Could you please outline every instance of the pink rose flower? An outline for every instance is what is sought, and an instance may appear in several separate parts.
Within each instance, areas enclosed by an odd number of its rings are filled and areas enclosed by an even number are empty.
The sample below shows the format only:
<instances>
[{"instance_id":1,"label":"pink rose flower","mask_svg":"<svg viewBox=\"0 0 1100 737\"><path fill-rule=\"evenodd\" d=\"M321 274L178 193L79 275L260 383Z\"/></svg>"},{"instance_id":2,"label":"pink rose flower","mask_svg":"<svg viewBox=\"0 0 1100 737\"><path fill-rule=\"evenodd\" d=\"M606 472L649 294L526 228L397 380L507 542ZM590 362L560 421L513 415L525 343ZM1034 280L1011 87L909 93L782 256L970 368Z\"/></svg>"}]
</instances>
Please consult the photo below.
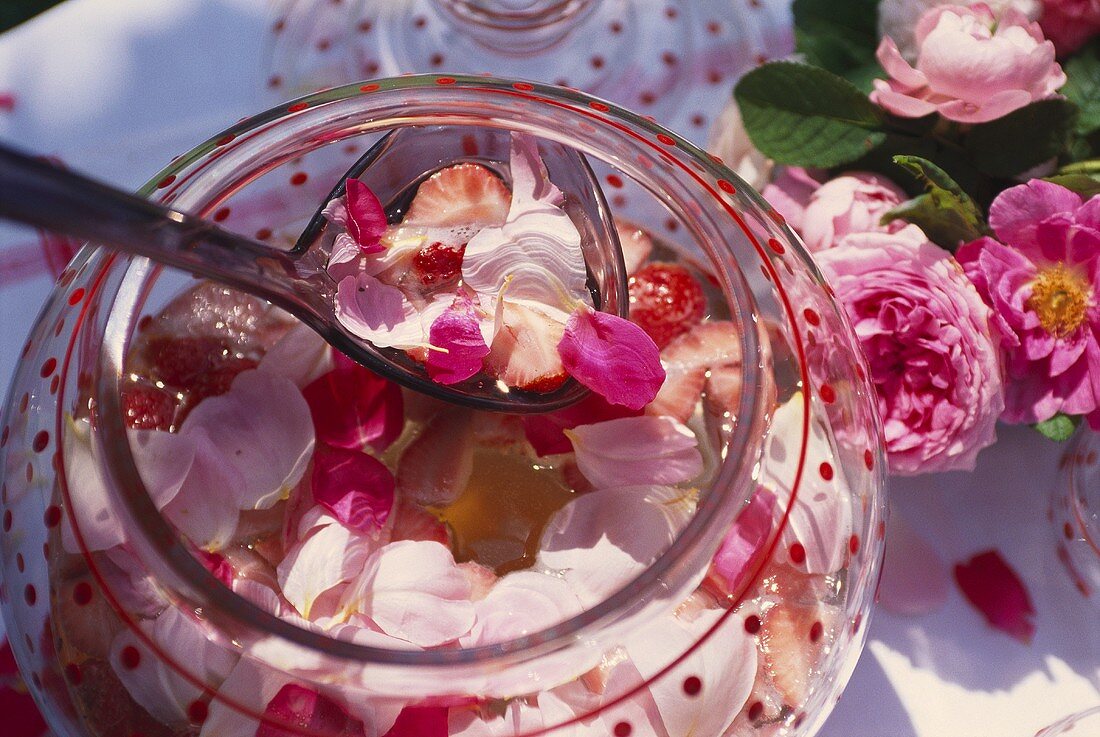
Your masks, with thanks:
<instances>
[{"instance_id":1,"label":"pink rose flower","mask_svg":"<svg viewBox=\"0 0 1100 737\"><path fill-rule=\"evenodd\" d=\"M906 118L916 118L938 112L945 118L962 123L983 123L999 118L1032 102L1049 98L1066 82L1066 77L1056 60L1054 45L1043 37L1040 27L1014 8L1007 8L998 18L985 3L973 7L949 6L934 8L923 15L916 26L916 39L919 50L915 68L905 61L893 39L884 37L876 56L891 79L877 80L870 98L889 112Z\"/></svg>"},{"instance_id":2,"label":"pink rose flower","mask_svg":"<svg viewBox=\"0 0 1100 737\"><path fill-rule=\"evenodd\" d=\"M1072 53L1081 47L1093 36L1100 32L1100 0L1044 0L1042 16L1040 22L1044 33L1054 44L1059 55L1066 55Z\"/></svg>"},{"instance_id":3,"label":"pink rose flower","mask_svg":"<svg viewBox=\"0 0 1100 737\"><path fill-rule=\"evenodd\" d=\"M815 258L848 314L869 363L872 383L876 386L891 471L903 475L973 468L977 451L995 441L995 423L1004 406L997 349L989 328L989 309L949 254L932 244L917 226L908 226L894 234L876 232L850 235L836 247L817 254Z\"/></svg>"},{"instance_id":4,"label":"pink rose flower","mask_svg":"<svg viewBox=\"0 0 1100 737\"><path fill-rule=\"evenodd\" d=\"M896 232L905 224L897 221L885 227L879 224L883 215L906 199L906 195L901 189L884 177L872 173L857 172L836 178L824 184L812 194L804 213L801 232L804 242L811 251L819 251L836 246L847 234L873 231Z\"/></svg>"},{"instance_id":5,"label":"pink rose flower","mask_svg":"<svg viewBox=\"0 0 1100 737\"><path fill-rule=\"evenodd\" d=\"M985 237L960 248L957 258L987 304L993 308L994 322L1006 355L1007 387L1004 420L1020 424L1044 421L1060 411L1074 416L1100 411L1100 201L1098 197L1084 203L1079 195L1061 186L1040 179L1002 191L990 207L989 220L997 239Z\"/></svg>"},{"instance_id":6,"label":"pink rose flower","mask_svg":"<svg viewBox=\"0 0 1100 737\"><path fill-rule=\"evenodd\" d=\"M765 186L761 194L783 217L788 225L801 235L805 220L805 211L813 194L821 185L820 181L813 177L806 169L799 167L783 167L770 183Z\"/></svg>"}]
</instances>

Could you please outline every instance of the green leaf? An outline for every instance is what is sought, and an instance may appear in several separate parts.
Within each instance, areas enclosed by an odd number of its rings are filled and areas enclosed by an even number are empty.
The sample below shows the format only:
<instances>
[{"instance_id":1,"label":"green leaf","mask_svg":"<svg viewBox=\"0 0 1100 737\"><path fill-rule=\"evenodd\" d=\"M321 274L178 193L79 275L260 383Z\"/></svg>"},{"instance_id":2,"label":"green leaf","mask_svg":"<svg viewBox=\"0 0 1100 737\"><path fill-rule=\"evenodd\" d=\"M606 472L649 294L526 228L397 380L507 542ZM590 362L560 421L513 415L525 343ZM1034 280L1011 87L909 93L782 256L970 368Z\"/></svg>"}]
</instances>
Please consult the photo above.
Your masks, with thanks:
<instances>
[{"instance_id":1,"label":"green leaf","mask_svg":"<svg viewBox=\"0 0 1100 737\"><path fill-rule=\"evenodd\" d=\"M1049 439L1058 442L1063 442L1070 439L1081 422L1081 417L1058 413L1049 419L1033 425L1034 429Z\"/></svg>"},{"instance_id":2,"label":"green leaf","mask_svg":"<svg viewBox=\"0 0 1100 737\"><path fill-rule=\"evenodd\" d=\"M994 121L974 126L966 140L966 147L978 168L989 175L1000 177L1013 177L1064 153L1069 146L1069 140L1077 115L1077 105L1065 99L1050 99L1033 103Z\"/></svg>"},{"instance_id":3,"label":"green leaf","mask_svg":"<svg viewBox=\"0 0 1100 737\"><path fill-rule=\"evenodd\" d=\"M823 68L847 79L865 92L871 90L871 80L883 74L874 55L879 41L877 32L878 0L795 0L793 8L796 48L808 63Z\"/></svg>"},{"instance_id":4,"label":"green leaf","mask_svg":"<svg viewBox=\"0 0 1100 737\"><path fill-rule=\"evenodd\" d=\"M1062 94L1079 108L1080 113L1077 119L1076 132L1085 137L1100 129L1100 41L1096 41L1078 52L1062 65L1069 81L1061 89Z\"/></svg>"},{"instance_id":5,"label":"green leaf","mask_svg":"<svg viewBox=\"0 0 1100 737\"><path fill-rule=\"evenodd\" d=\"M978 206L944 170L929 160L914 156L894 156L894 162L911 174L926 187L926 193L908 201L889 211L882 219L883 225L896 218L919 226L933 242L952 252L962 243L970 242L988 233L982 212Z\"/></svg>"},{"instance_id":6,"label":"green leaf","mask_svg":"<svg viewBox=\"0 0 1100 737\"><path fill-rule=\"evenodd\" d=\"M1062 174L1044 178L1045 180L1058 184L1071 190L1082 196L1086 200L1100 194L1100 176L1092 176L1085 174Z\"/></svg>"},{"instance_id":7,"label":"green leaf","mask_svg":"<svg viewBox=\"0 0 1100 737\"><path fill-rule=\"evenodd\" d=\"M883 142L886 134L881 128L884 119L878 108L851 83L825 70L805 64L782 61L766 64L747 73L740 81L734 91L748 135L756 147L767 156L782 164L812 167L829 168L854 161Z\"/></svg>"}]
</instances>

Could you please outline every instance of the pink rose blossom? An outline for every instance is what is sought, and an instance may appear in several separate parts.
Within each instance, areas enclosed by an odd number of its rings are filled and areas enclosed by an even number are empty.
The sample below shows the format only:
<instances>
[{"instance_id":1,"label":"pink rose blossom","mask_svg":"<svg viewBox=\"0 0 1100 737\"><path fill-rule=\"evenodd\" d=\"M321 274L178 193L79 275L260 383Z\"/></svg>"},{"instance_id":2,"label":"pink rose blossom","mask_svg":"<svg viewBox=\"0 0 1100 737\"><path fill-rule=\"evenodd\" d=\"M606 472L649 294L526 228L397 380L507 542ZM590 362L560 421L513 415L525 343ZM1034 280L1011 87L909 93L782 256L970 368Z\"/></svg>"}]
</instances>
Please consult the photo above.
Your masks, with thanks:
<instances>
[{"instance_id":1,"label":"pink rose blossom","mask_svg":"<svg viewBox=\"0 0 1100 737\"><path fill-rule=\"evenodd\" d=\"M794 230L800 234L805 223L805 211L813 194L822 184L805 169L800 167L785 167L762 191L762 195L779 213Z\"/></svg>"},{"instance_id":2,"label":"pink rose blossom","mask_svg":"<svg viewBox=\"0 0 1100 737\"><path fill-rule=\"evenodd\" d=\"M950 5L970 5L975 3L966 1L952 0L880 0L878 11L879 37L889 36L896 42L904 58L911 62L915 62L919 50L914 35L918 19L932 8ZM1031 20L1037 20L1042 9L1040 0L988 0L987 4L997 13L1003 12L1006 7L1013 7L1023 13Z\"/></svg>"},{"instance_id":3,"label":"pink rose blossom","mask_svg":"<svg viewBox=\"0 0 1100 737\"><path fill-rule=\"evenodd\" d=\"M1006 8L999 17L984 3L972 7L950 6L934 8L922 16L916 27L916 39L919 51L915 68L904 60L893 38L884 37L877 51L878 59L889 76L889 80L876 80L871 99L891 113L908 118L922 117L937 112L947 119L962 123L982 123L996 119L1036 101L1051 98L1067 79L1056 60L1054 44L1044 39L1040 27L1014 8Z\"/></svg>"},{"instance_id":4,"label":"pink rose blossom","mask_svg":"<svg viewBox=\"0 0 1100 737\"><path fill-rule=\"evenodd\" d=\"M991 205L989 219L997 240L987 237L961 247L957 257L985 301L992 307L995 325L1006 354L1007 391L1004 420L1016 423L1038 423L1060 412L1073 415L1089 414L1100 409L1100 197L1083 204L1081 197L1064 187L1038 179L1003 191Z\"/></svg>"},{"instance_id":5,"label":"pink rose blossom","mask_svg":"<svg viewBox=\"0 0 1100 737\"><path fill-rule=\"evenodd\" d=\"M989 309L949 254L930 243L919 227L909 226L895 234L871 233L850 235L838 247L817 254L817 261L847 312L870 364L872 384L877 388L891 470L899 475L972 468L978 451L995 440L995 422L1004 405L997 350L989 328Z\"/></svg>"},{"instance_id":6,"label":"pink rose blossom","mask_svg":"<svg viewBox=\"0 0 1100 737\"><path fill-rule=\"evenodd\" d=\"M812 251L820 251L837 245L843 237L851 233L878 231L885 232L897 232L904 224L896 220L887 227L879 224L883 216L906 199L906 195L901 189L884 177L871 173L857 172L836 178L824 184L812 194L804 214L801 232L806 246Z\"/></svg>"},{"instance_id":7,"label":"pink rose blossom","mask_svg":"<svg viewBox=\"0 0 1100 737\"><path fill-rule=\"evenodd\" d=\"M1040 23L1045 34L1054 44L1059 55L1067 55L1077 50L1091 38L1100 32L1100 0L1044 0Z\"/></svg>"}]
</instances>

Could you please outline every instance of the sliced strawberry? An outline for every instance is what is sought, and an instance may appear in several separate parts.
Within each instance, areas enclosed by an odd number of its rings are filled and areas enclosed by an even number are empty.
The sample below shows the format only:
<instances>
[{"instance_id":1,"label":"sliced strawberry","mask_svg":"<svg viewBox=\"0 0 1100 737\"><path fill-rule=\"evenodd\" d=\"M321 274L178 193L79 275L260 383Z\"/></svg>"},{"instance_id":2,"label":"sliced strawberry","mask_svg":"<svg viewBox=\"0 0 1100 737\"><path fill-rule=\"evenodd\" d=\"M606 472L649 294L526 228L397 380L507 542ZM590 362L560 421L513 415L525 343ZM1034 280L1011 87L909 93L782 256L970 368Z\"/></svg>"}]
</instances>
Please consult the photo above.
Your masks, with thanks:
<instances>
[{"instance_id":1,"label":"sliced strawberry","mask_svg":"<svg viewBox=\"0 0 1100 737\"><path fill-rule=\"evenodd\" d=\"M451 537L446 525L436 517L413 502L399 499L395 505L391 514L393 525L391 535L392 540L433 541L451 547Z\"/></svg>"},{"instance_id":2,"label":"sliced strawberry","mask_svg":"<svg viewBox=\"0 0 1100 737\"><path fill-rule=\"evenodd\" d=\"M201 375L208 372L228 356L229 346L224 340L210 336L195 336L184 333L178 336L150 338L143 347L153 378L178 388L190 388L191 384Z\"/></svg>"},{"instance_id":3,"label":"sliced strawberry","mask_svg":"<svg viewBox=\"0 0 1100 737\"><path fill-rule=\"evenodd\" d=\"M484 166L472 163L465 163L452 166L435 173L421 184L402 224L438 227L449 227L470 224L493 227L504 223L510 206L511 194L502 181Z\"/></svg>"},{"instance_id":4,"label":"sliced strawberry","mask_svg":"<svg viewBox=\"0 0 1100 737\"><path fill-rule=\"evenodd\" d=\"M675 338L702 321L706 313L706 297L699 283L686 268L677 264L661 262L652 262L638 271L629 279L630 305L630 318L647 332L660 349L665 347Z\"/></svg>"},{"instance_id":5,"label":"sliced strawberry","mask_svg":"<svg viewBox=\"0 0 1100 737\"><path fill-rule=\"evenodd\" d=\"M648 233L627 220L615 219L615 225L622 249L627 274L631 275L638 271L648 258L653 248L653 242Z\"/></svg>"},{"instance_id":6,"label":"sliced strawberry","mask_svg":"<svg viewBox=\"0 0 1100 737\"><path fill-rule=\"evenodd\" d=\"M686 366L682 364L668 364L666 368L666 378L655 398L645 409L647 414L668 416L685 423L694 413L699 403L707 380L706 369Z\"/></svg>"},{"instance_id":7,"label":"sliced strawberry","mask_svg":"<svg viewBox=\"0 0 1100 737\"><path fill-rule=\"evenodd\" d=\"M773 684L788 705L796 710L804 705L808 694L808 690L826 644L831 637L831 627L836 615L833 608L822 605L800 605L785 599L772 607L765 615L759 637L766 670Z\"/></svg>"},{"instance_id":8,"label":"sliced strawberry","mask_svg":"<svg viewBox=\"0 0 1100 737\"><path fill-rule=\"evenodd\" d=\"M126 426L132 429L170 431L174 424L177 407L177 398L168 392L151 384L134 382L122 390L122 410Z\"/></svg>"},{"instance_id":9,"label":"sliced strawberry","mask_svg":"<svg viewBox=\"0 0 1100 737\"><path fill-rule=\"evenodd\" d=\"M397 487L400 495L423 506L443 507L453 502L466 489L473 467L473 455L476 443L473 428L473 413L467 410L453 408L437 415L405 450L401 456L396 477Z\"/></svg>"},{"instance_id":10,"label":"sliced strawberry","mask_svg":"<svg viewBox=\"0 0 1100 737\"><path fill-rule=\"evenodd\" d=\"M485 598L497 580L497 576L493 570L476 562L468 561L456 565L460 570L471 586L470 599L475 601Z\"/></svg>"},{"instance_id":11,"label":"sliced strawberry","mask_svg":"<svg viewBox=\"0 0 1100 737\"><path fill-rule=\"evenodd\" d=\"M455 280L460 275L465 247L464 245L457 248L438 242L434 242L419 250L412 258L414 272L425 287L437 287Z\"/></svg>"},{"instance_id":12,"label":"sliced strawberry","mask_svg":"<svg viewBox=\"0 0 1100 737\"><path fill-rule=\"evenodd\" d=\"M230 356L221 361L213 368L197 377L191 386L189 400L193 403L209 397L222 395L228 392L231 384L238 374L246 370L253 369L258 366L258 362L251 359Z\"/></svg>"},{"instance_id":13,"label":"sliced strawberry","mask_svg":"<svg viewBox=\"0 0 1100 737\"><path fill-rule=\"evenodd\" d=\"M173 299L143 330L139 337L176 339L185 336L213 338L231 348L234 353L243 354L262 353L289 329L294 321L285 312L256 297L239 292L217 283L203 281Z\"/></svg>"},{"instance_id":14,"label":"sliced strawberry","mask_svg":"<svg viewBox=\"0 0 1100 737\"><path fill-rule=\"evenodd\" d=\"M536 392L550 392L560 387L568 377L557 349L564 333L564 324L533 308L506 301L503 313L503 325L494 338L490 352L485 359L485 368L489 374L504 381L508 386Z\"/></svg>"}]
</instances>

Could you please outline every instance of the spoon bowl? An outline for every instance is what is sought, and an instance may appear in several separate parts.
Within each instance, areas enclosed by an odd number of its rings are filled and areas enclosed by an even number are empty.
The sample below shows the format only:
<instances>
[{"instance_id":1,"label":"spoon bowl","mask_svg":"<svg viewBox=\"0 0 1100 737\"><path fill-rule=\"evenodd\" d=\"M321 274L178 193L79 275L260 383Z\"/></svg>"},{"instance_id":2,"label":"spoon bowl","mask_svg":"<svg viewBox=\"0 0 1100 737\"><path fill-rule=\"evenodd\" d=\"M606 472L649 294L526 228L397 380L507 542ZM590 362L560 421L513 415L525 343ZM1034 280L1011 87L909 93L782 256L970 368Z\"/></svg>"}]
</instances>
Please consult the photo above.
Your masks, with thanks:
<instances>
[{"instance_id":1,"label":"spoon bowl","mask_svg":"<svg viewBox=\"0 0 1100 737\"><path fill-rule=\"evenodd\" d=\"M458 163L477 162L507 181L509 132L466 126L403 127L385 135L357 160L322 201L291 250L279 250L225 230L203 220L148 201L0 145L0 217L109 246L208 278L267 300L302 321L336 349L377 374L436 399L481 410L527 414L555 411L583 399L589 391L572 378L549 392L522 391L482 374L450 386L431 381L423 366L399 349L377 347L349 331L337 318L335 308L337 285L326 269L334 237L323 212L329 202L344 195L346 180L356 178L368 186L383 204L389 223L398 222L420 183L439 170ZM539 140L539 152L549 176L565 197L563 207L580 233L588 277L587 287L596 308L625 318L629 306L626 272L616 230L596 179L582 154L562 144Z\"/></svg>"}]
</instances>

